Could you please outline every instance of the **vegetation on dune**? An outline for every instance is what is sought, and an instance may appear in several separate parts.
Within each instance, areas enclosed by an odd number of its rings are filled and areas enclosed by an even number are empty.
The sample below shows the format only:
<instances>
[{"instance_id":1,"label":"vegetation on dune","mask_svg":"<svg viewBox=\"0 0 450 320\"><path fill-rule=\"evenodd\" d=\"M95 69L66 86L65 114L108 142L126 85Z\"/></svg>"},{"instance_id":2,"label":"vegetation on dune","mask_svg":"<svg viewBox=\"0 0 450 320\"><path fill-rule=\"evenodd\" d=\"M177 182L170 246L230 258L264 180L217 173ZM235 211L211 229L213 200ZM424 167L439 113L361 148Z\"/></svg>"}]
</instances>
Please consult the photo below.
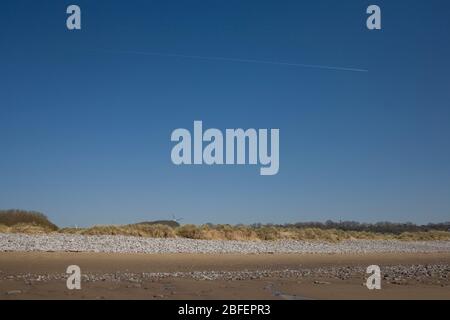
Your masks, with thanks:
<instances>
[{"instance_id":1,"label":"vegetation on dune","mask_svg":"<svg viewBox=\"0 0 450 320\"><path fill-rule=\"evenodd\" d=\"M431 223L424 225L417 225L409 222L405 223L382 222L372 223L362 223L354 221L344 221L336 222L329 220L324 223L320 222L300 222L291 224L277 225L272 225L276 227L293 228L315 228L328 230L335 229L346 231L350 231L369 232L386 234L386 233L399 235L406 232L417 232L440 231L450 231L450 222L438 223ZM254 224L255 227L262 226L259 224Z\"/></svg>"},{"instance_id":2,"label":"vegetation on dune","mask_svg":"<svg viewBox=\"0 0 450 320\"><path fill-rule=\"evenodd\" d=\"M24 223L20 223L12 226L0 225L0 233L14 233L35 234L46 234L50 233L55 232L53 229L46 227L33 224Z\"/></svg>"},{"instance_id":3,"label":"vegetation on dune","mask_svg":"<svg viewBox=\"0 0 450 320\"><path fill-rule=\"evenodd\" d=\"M22 230L49 232L58 230L58 227L49 220L44 214L38 212L32 211L16 210L0 210L0 225L4 225L1 230L6 228L4 227L10 227L11 230L16 230L14 232Z\"/></svg>"},{"instance_id":4,"label":"vegetation on dune","mask_svg":"<svg viewBox=\"0 0 450 320\"><path fill-rule=\"evenodd\" d=\"M262 241L283 240L298 240L335 242L354 239L389 240L419 241L440 240L450 240L450 223L432 224L420 226L408 223L403 224L384 222L372 224L365 224L354 222L335 222L329 221L325 223L314 222L280 225L266 224L243 225L213 224L195 225L191 224L181 225L175 221L167 220L151 221L125 225L94 226L87 228L64 228L60 229L41 213L16 210L0 211L0 233L26 233L31 234L56 232L68 234L93 235L117 235L158 238L173 238L177 237L193 239L218 240Z\"/></svg>"},{"instance_id":5,"label":"vegetation on dune","mask_svg":"<svg viewBox=\"0 0 450 320\"><path fill-rule=\"evenodd\" d=\"M399 240L412 241L421 241L442 240L450 240L450 232L446 231L439 231L433 230L435 231L417 232L406 232L402 233L397 237Z\"/></svg>"},{"instance_id":6,"label":"vegetation on dune","mask_svg":"<svg viewBox=\"0 0 450 320\"><path fill-rule=\"evenodd\" d=\"M257 233L249 227L242 226L220 225L215 226L207 225L195 226L197 225L188 224L180 227L175 230L177 235L181 237L193 239L218 240L259 240Z\"/></svg>"},{"instance_id":7,"label":"vegetation on dune","mask_svg":"<svg viewBox=\"0 0 450 320\"><path fill-rule=\"evenodd\" d=\"M175 228L179 227L180 225L177 221L171 220L158 220L154 221L149 221L141 222L134 225L165 225L170 227Z\"/></svg>"},{"instance_id":8,"label":"vegetation on dune","mask_svg":"<svg viewBox=\"0 0 450 320\"><path fill-rule=\"evenodd\" d=\"M58 231L61 233L77 234L86 235L114 235L135 236L142 237L165 238L172 238L176 236L174 229L166 225L154 224L132 224L134 225L113 226L115 225L105 226L95 226L88 228L64 228Z\"/></svg>"},{"instance_id":9,"label":"vegetation on dune","mask_svg":"<svg viewBox=\"0 0 450 320\"><path fill-rule=\"evenodd\" d=\"M270 227L235 226L227 225L203 225L199 226L190 224L174 228L164 225L138 225L113 226L96 226L89 228L78 229L70 228L61 229L60 233L72 233L86 235L120 235L146 237L161 238L173 238L177 237L193 239L208 240L228 240L251 241L295 240L337 242L345 240L363 239L370 240L393 240L416 241L443 240L450 240L450 232L444 231L411 232L407 232L396 235L397 234L356 231L346 231L335 229L303 228L305 229L268 226Z\"/></svg>"}]
</instances>

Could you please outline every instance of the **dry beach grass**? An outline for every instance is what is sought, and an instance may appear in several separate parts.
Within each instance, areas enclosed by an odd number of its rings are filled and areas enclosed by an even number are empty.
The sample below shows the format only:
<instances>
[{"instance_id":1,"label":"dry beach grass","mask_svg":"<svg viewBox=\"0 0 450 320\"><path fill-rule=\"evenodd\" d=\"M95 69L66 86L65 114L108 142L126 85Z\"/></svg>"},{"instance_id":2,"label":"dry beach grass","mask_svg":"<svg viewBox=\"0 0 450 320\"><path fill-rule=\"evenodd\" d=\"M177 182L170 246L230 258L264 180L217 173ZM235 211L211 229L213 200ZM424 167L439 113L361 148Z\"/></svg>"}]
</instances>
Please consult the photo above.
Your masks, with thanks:
<instances>
[{"instance_id":1,"label":"dry beach grass","mask_svg":"<svg viewBox=\"0 0 450 320\"><path fill-rule=\"evenodd\" d=\"M157 238L183 238L203 240L234 240L238 241L293 240L337 242L348 240L390 240L423 241L450 240L450 231L429 229L425 231L413 229L415 231L400 231L394 232L384 231L348 230L337 227L326 228L317 226L298 227L294 226L254 225L228 225L222 224L214 225L210 224L198 225L189 224L180 225L174 221L161 221L122 225L100 225L84 228L59 228L42 213L32 211L12 210L0 211L0 233L48 234L55 233L86 235L114 235Z\"/></svg>"},{"instance_id":2,"label":"dry beach grass","mask_svg":"<svg viewBox=\"0 0 450 320\"><path fill-rule=\"evenodd\" d=\"M333 229L324 230L316 228L309 228L301 229L295 228L265 227L257 228L246 226L241 226L219 225L213 227L205 225L200 226L192 225L185 225L175 228L164 225L141 225L137 224L127 225L118 225L96 226L85 228L64 228L56 230L47 227L33 224L20 223L12 226L7 226L0 224L0 233L14 233L37 234L59 233L68 234L91 235L117 235L156 238L183 238L207 240L227 240L250 241L281 240L297 240L337 242L345 240L353 240L357 239L368 240L436 241L437 240L450 240L450 232L444 231L410 232L406 232L399 234L390 234L370 232L348 231Z\"/></svg>"}]
</instances>

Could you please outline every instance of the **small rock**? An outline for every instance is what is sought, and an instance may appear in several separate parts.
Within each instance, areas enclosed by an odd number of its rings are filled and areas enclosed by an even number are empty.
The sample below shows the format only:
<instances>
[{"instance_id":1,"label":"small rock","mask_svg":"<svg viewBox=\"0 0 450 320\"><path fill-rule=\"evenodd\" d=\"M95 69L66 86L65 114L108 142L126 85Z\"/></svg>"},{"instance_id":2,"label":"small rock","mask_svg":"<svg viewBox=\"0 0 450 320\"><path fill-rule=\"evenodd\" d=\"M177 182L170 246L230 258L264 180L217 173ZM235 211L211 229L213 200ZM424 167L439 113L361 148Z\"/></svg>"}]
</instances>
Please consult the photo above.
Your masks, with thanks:
<instances>
[{"instance_id":1,"label":"small rock","mask_svg":"<svg viewBox=\"0 0 450 320\"><path fill-rule=\"evenodd\" d=\"M10 290L12 291L7 291L6 294L9 295L15 295L20 294L23 292L20 290Z\"/></svg>"},{"instance_id":2,"label":"small rock","mask_svg":"<svg viewBox=\"0 0 450 320\"><path fill-rule=\"evenodd\" d=\"M314 281L314 284L324 285L328 285L332 283L328 282L322 281L316 281L318 280Z\"/></svg>"}]
</instances>

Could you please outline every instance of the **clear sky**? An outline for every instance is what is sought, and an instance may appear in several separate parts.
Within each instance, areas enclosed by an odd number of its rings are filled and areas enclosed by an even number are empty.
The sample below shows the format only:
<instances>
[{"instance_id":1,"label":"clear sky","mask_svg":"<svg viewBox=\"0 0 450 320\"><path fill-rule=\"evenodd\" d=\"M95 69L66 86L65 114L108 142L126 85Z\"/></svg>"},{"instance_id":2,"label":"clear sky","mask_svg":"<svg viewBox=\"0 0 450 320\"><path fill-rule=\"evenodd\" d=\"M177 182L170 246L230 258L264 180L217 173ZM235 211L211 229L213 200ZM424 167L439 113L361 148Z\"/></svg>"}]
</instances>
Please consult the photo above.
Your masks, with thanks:
<instances>
[{"instance_id":1,"label":"clear sky","mask_svg":"<svg viewBox=\"0 0 450 320\"><path fill-rule=\"evenodd\" d=\"M359 1L355 0L267 1L217 0L163 1L5 0L0 6L0 209L15 208L42 211L60 226L128 223L146 220L171 218L173 214L191 223L219 223L288 222L317 220L408 221L420 223L450 220L450 40L450 3L446 1ZM275 176L259 176L259 166L178 166L172 165L170 133L177 128L192 128L194 120L201 120L206 128L280 128L280 172ZM358 72L171 56L169 54L335 66L365 69L369 72ZM77 3L82 9L82 30L73 32L66 30L66 6ZM375 3L382 8L382 31L369 31L366 27L366 7ZM145 55L136 52L159 53L163 55Z\"/></svg>"}]
</instances>

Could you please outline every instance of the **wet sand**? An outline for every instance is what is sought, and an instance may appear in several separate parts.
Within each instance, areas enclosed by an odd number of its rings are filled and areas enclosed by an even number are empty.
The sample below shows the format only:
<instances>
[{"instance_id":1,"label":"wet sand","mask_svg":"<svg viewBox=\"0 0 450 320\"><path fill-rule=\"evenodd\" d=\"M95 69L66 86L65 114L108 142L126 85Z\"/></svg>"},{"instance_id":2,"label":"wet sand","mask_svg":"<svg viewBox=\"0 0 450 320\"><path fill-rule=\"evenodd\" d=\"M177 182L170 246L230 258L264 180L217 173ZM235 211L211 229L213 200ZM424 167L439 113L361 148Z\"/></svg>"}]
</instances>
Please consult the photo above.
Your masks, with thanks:
<instances>
[{"instance_id":1,"label":"wet sand","mask_svg":"<svg viewBox=\"0 0 450 320\"><path fill-rule=\"evenodd\" d=\"M365 280L368 275L360 271L373 264L379 265L382 269L391 266L439 265L450 266L450 253L412 254L273 254L127 254L50 252L0 252L0 299L285 299L289 300L300 299L450 299L450 274L439 275L432 273L423 277L407 276L403 279L382 280L382 290L368 290L365 285ZM266 271L259 277L216 279L210 280L206 277L202 280L177 275L174 273L211 272L221 272L232 274L243 271L257 274L262 270ZM65 272L68 265L79 265L83 275L90 274L89 278L82 282L82 290L67 290ZM312 270L311 274L304 274L300 276L296 274L279 276L277 272L285 270L304 270ZM145 273L165 273L165 276L148 278L139 276ZM103 278L104 274L121 275L119 279ZM347 269L353 270L343 277L335 277ZM335 274L328 271L341 270Z\"/></svg>"}]
</instances>

